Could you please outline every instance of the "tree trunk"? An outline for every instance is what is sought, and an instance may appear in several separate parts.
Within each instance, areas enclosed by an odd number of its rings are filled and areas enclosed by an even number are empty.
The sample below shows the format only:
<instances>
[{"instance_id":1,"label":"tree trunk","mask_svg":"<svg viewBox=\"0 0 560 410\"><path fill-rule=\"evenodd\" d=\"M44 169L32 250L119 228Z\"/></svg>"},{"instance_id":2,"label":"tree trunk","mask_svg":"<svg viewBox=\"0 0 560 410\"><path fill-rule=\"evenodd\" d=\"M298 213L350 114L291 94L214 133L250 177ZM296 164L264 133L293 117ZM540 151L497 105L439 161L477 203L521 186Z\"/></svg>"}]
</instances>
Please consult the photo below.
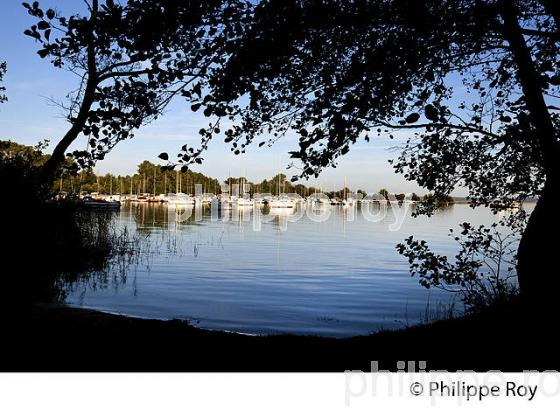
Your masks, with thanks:
<instances>
[{"instance_id":1,"label":"tree trunk","mask_svg":"<svg viewBox=\"0 0 560 410\"><path fill-rule=\"evenodd\" d=\"M501 0L501 12L504 22L503 33L518 69L517 73L536 136L534 143L539 146L542 157L542 163L546 176L546 183L537 205L532 214L519 246L518 253L518 276L521 293L524 297L533 301L546 302L560 289L560 275L556 273L558 271L555 242L550 238L557 233L560 224L554 210L555 195L560 188L560 168L559 164L560 150L555 129L543 96L541 77L535 68L533 60L518 22L518 10L515 0Z\"/></svg>"},{"instance_id":2,"label":"tree trunk","mask_svg":"<svg viewBox=\"0 0 560 410\"><path fill-rule=\"evenodd\" d=\"M547 183L531 215L518 247L518 278L522 295L533 303L541 305L549 304L553 301L557 304L557 295L560 290L560 270L558 266L558 240L555 239L560 231L560 219L558 215L557 199L560 187Z\"/></svg>"},{"instance_id":3,"label":"tree trunk","mask_svg":"<svg viewBox=\"0 0 560 410\"><path fill-rule=\"evenodd\" d=\"M73 141L75 141L81 132L85 124L85 120L80 121L76 121L55 148L49 158L42 167L40 174L40 184L51 184L56 179L58 171L64 162L66 151Z\"/></svg>"},{"instance_id":4,"label":"tree trunk","mask_svg":"<svg viewBox=\"0 0 560 410\"><path fill-rule=\"evenodd\" d=\"M95 66L88 72L88 79L84 95L78 114L73 120L71 127L59 143L58 143L50 157L42 167L40 175L40 183L49 184L53 182L57 175L57 173L64 161L66 152L69 147L78 137L83 130L88 118L89 112L94 102L95 94L95 89L97 85L97 78L95 70Z\"/></svg>"},{"instance_id":5,"label":"tree trunk","mask_svg":"<svg viewBox=\"0 0 560 410\"><path fill-rule=\"evenodd\" d=\"M58 171L64 162L66 152L69 147L78 137L82 131L87 121L90 110L95 100L95 91L99 81L96 62L95 36L93 30L88 33L89 39L89 44L87 50L87 81L83 96L78 113L73 119L71 127L55 148L51 156L43 166L39 176L39 183L45 185L52 184L57 175ZM98 0L92 0L90 21L91 27L95 27L95 21L97 17L98 9Z\"/></svg>"}]
</instances>

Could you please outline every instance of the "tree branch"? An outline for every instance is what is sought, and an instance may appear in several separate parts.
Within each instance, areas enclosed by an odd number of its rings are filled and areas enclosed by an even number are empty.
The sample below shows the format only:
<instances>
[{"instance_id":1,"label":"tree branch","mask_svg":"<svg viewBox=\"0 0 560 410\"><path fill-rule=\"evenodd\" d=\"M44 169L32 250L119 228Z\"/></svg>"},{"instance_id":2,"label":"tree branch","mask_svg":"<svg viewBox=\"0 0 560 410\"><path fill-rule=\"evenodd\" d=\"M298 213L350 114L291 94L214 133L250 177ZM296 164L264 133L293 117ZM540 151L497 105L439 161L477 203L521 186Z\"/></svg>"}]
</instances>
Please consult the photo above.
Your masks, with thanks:
<instances>
[{"instance_id":1,"label":"tree branch","mask_svg":"<svg viewBox=\"0 0 560 410\"><path fill-rule=\"evenodd\" d=\"M560 41L560 32L545 32L537 30L525 28L522 28L521 31L524 35L535 36L549 38L556 39L554 40Z\"/></svg>"},{"instance_id":2,"label":"tree branch","mask_svg":"<svg viewBox=\"0 0 560 410\"><path fill-rule=\"evenodd\" d=\"M403 125L391 124L380 120L379 124L386 127L396 129L418 129L431 127L440 128L449 128L469 132L478 133L494 138L502 138L500 135L478 128L467 126L463 126L455 124L437 123L413 124Z\"/></svg>"}]
</instances>

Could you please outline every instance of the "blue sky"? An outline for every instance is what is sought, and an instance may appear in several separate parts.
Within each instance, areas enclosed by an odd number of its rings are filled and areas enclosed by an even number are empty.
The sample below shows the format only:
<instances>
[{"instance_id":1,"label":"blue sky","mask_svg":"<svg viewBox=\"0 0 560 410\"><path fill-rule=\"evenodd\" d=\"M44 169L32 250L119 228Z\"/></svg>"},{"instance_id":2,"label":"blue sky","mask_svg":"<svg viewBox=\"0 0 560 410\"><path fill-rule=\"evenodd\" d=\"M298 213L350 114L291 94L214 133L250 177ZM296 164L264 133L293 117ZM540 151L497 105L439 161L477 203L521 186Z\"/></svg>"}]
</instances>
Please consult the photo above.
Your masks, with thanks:
<instances>
[{"instance_id":1,"label":"blue sky","mask_svg":"<svg viewBox=\"0 0 560 410\"><path fill-rule=\"evenodd\" d=\"M31 38L23 35L23 31L34 22L18 0L0 0L0 61L8 61L8 70L4 83L9 101L0 107L0 139L10 139L20 143L32 145L44 139L50 140L52 147L69 127L59 107L54 106L48 99L63 101L68 92L76 88L77 78L71 73L55 68L36 54L37 46ZM183 144L196 145L198 141L198 129L207 122L202 114L193 112L179 101L171 106L165 116L138 131L135 138L121 143L96 167L96 172L122 174L133 173L138 163L145 159L156 162L158 153L165 151L174 154ZM342 187L345 180L351 189L361 188L373 192L385 187L392 192L423 192L416 184L405 181L403 177L395 174L387 161L398 153L391 149L404 141L373 138L370 143L357 143L346 157L340 159L337 169L326 169L318 180L308 180L308 185L322 185L325 190ZM250 180L257 181L282 171L292 176L294 171L284 169L290 161L287 152L297 147L297 138L288 136L270 148L265 146L260 148L256 144L248 149L246 154L236 157L221 139L213 141L207 153L203 164L192 169L223 180L229 176L246 175ZM42 6L54 8L67 14L76 12L83 8L81 0L45 0L40 2ZM72 147L83 149L86 142L82 139Z\"/></svg>"}]
</instances>

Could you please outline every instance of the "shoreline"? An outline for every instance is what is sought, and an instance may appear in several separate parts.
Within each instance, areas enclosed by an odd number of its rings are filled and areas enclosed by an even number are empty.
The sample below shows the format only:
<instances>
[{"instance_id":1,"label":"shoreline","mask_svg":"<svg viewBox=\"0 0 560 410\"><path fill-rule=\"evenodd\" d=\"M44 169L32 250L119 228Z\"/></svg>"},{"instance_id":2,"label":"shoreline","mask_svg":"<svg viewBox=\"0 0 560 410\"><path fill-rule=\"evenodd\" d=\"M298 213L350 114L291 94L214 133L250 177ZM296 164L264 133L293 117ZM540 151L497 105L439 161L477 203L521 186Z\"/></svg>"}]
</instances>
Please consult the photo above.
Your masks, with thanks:
<instances>
[{"instance_id":1,"label":"shoreline","mask_svg":"<svg viewBox=\"0 0 560 410\"><path fill-rule=\"evenodd\" d=\"M341 339L313 336L280 335L258 336L196 328L182 320L163 320L135 318L54 304L42 304L22 309L18 316L10 316L4 324L9 336L0 371L275 371L335 371L356 370L371 371L372 361L377 361L379 369L395 371L399 361L426 361L426 370L472 370L485 371L496 369L503 371L544 370L560 369L560 362L550 320L535 317L518 305L492 309L481 313L395 330L382 331L365 336L357 336ZM523 349L518 344L523 339Z\"/></svg>"},{"instance_id":2,"label":"shoreline","mask_svg":"<svg viewBox=\"0 0 560 410\"><path fill-rule=\"evenodd\" d=\"M342 340L357 337L366 337L380 332L397 331L419 326L426 324L425 320L421 319L417 323L409 324L403 324L394 328L386 328L379 326L378 330L373 330L368 333L339 336L326 335L307 333L291 333L287 332L263 333L252 333L227 329L213 328L200 326L190 322L198 322L198 319L186 319L163 317L148 317L107 310L97 309L94 307L81 306L62 303L38 304L38 305L49 306L64 309L74 309L80 311L88 312L120 317L124 319L152 320L162 322L166 322L179 321L184 323L188 326L198 330L210 332L215 332L245 336L256 337L269 337L280 336L303 337L312 337L325 339ZM460 316L456 316L458 319Z\"/></svg>"}]
</instances>

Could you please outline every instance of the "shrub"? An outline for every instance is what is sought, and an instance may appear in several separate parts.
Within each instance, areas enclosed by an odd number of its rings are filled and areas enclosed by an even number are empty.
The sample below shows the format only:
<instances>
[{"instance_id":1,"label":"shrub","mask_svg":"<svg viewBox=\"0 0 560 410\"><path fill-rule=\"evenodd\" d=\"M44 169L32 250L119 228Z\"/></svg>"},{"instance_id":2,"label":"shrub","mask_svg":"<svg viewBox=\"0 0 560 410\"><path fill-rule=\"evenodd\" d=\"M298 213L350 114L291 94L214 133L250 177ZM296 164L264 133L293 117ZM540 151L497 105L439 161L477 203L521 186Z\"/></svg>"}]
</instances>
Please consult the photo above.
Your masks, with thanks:
<instances>
[{"instance_id":1,"label":"shrub","mask_svg":"<svg viewBox=\"0 0 560 410\"><path fill-rule=\"evenodd\" d=\"M450 261L447 256L434 253L425 242L416 240L411 236L402 243L397 245L398 252L408 258L411 274L419 277L420 284L427 288L435 287L450 292L458 293L468 312L475 312L489 306L503 303L508 301L517 295L516 268L516 253L519 237L516 231L512 230L506 233L500 231L497 224L492 224L489 229L483 225L475 227L466 222L461 225L461 231L457 236L452 228L449 235L459 244L459 251L455 256L454 261Z\"/></svg>"}]
</instances>

